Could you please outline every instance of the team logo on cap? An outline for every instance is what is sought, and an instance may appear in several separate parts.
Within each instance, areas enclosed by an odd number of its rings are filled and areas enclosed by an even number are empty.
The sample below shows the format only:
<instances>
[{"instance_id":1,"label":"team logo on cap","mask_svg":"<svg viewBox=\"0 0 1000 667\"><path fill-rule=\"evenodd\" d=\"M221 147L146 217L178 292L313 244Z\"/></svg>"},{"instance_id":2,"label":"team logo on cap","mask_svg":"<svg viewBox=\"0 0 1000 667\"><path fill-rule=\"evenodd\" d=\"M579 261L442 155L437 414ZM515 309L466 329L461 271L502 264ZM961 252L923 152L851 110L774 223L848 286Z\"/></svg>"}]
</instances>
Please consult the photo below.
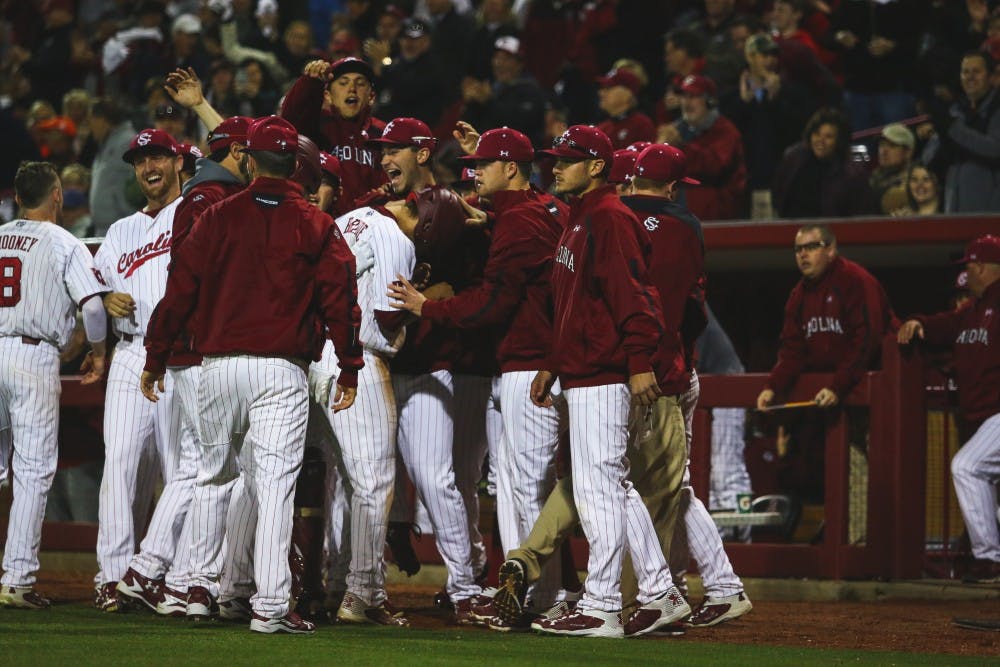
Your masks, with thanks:
<instances>
[{"instance_id":1,"label":"team logo on cap","mask_svg":"<svg viewBox=\"0 0 1000 667\"><path fill-rule=\"evenodd\" d=\"M148 132L143 132L138 135L136 142L140 146L145 146L149 144L152 140L152 135Z\"/></svg>"}]
</instances>

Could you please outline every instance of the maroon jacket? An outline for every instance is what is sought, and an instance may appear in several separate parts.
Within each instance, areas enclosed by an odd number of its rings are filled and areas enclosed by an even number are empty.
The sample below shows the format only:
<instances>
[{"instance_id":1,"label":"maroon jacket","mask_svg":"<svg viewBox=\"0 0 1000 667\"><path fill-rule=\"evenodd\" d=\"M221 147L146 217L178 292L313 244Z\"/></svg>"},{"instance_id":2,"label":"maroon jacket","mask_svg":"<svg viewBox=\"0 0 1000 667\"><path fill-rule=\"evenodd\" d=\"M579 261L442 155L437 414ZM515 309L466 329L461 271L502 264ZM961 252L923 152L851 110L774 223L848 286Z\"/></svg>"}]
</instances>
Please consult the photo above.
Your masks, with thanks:
<instances>
[{"instance_id":1,"label":"maroon jacket","mask_svg":"<svg viewBox=\"0 0 1000 667\"><path fill-rule=\"evenodd\" d=\"M146 340L146 371L162 373L172 344L190 322L194 349L204 355L248 354L318 360L322 351L324 325L337 351L341 372L338 382L345 386L356 386L357 372L363 365L358 336L361 316L357 301L354 257L332 219L305 201L298 185L287 180L259 177L244 190L206 210L196 222L188 239L175 255L165 294L152 315Z\"/></svg>"},{"instance_id":2,"label":"maroon jacket","mask_svg":"<svg viewBox=\"0 0 1000 667\"><path fill-rule=\"evenodd\" d=\"M554 304L554 326L548 368L558 374L563 388L626 383L631 375L653 370L652 361L664 331L659 294L650 282L647 270L652 244L638 219L619 199L613 185L603 185L572 202L569 221L559 241L551 276Z\"/></svg>"},{"instance_id":3,"label":"maroon jacket","mask_svg":"<svg viewBox=\"0 0 1000 667\"><path fill-rule=\"evenodd\" d=\"M323 81L307 76L300 76L286 95L279 114L293 124L299 132L311 138L321 148L339 159L342 172L342 195L335 206L334 218L357 208L355 200L371 190L388 181L380 165L379 151L366 142L370 139L380 137L384 123L365 112L356 119L348 120L339 116L336 111L326 112L322 110L324 87Z\"/></svg>"},{"instance_id":4,"label":"maroon jacket","mask_svg":"<svg viewBox=\"0 0 1000 667\"><path fill-rule=\"evenodd\" d=\"M831 388L842 401L878 358L883 336L895 326L895 319L884 290L878 281L860 265L837 256L822 276L816 281L801 280L793 290L786 304L778 361L765 385L778 393L787 393L802 372L834 372Z\"/></svg>"},{"instance_id":5,"label":"maroon jacket","mask_svg":"<svg viewBox=\"0 0 1000 667\"><path fill-rule=\"evenodd\" d=\"M529 190L508 190L495 193L492 197L492 204L497 215L483 280L479 285L450 299L423 304L423 317L450 327L471 328L503 324L502 340L497 355L502 372L542 369L549 350L552 327L550 278L554 253L568 215L568 207L556 198L533 188Z\"/></svg>"},{"instance_id":6,"label":"maroon jacket","mask_svg":"<svg viewBox=\"0 0 1000 667\"><path fill-rule=\"evenodd\" d=\"M920 316L916 318L923 324L925 340L932 343L954 345L954 362L959 388L959 405L967 420L974 422L980 422L1000 412L1000 280L987 288L979 299L975 299L958 311L945 312L930 316Z\"/></svg>"},{"instance_id":7,"label":"maroon jacket","mask_svg":"<svg viewBox=\"0 0 1000 667\"><path fill-rule=\"evenodd\" d=\"M747 177L742 138L736 126L726 118L720 115L712 126L680 147L687 158L687 175L700 181L702 185L685 188L687 203L691 212L703 221L736 219L742 217Z\"/></svg>"},{"instance_id":8,"label":"maroon jacket","mask_svg":"<svg viewBox=\"0 0 1000 667\"><path fill-rule=\"evenodd\" d=\"M650 280L659 292L666 333L657 353L655 363L661 391L668 396L683 393L689 390L694 341L707 324L707 318L704 312L703 286L705 278L704 269L704 244L700 222L683 206L664 198L645 195L622 197L623 202L639 217L652 242L652 254L648 269Z\"/></svg>"},{"instance_id":9,"label":"maroon jacket","mask_svg":"<svg viewBox=\"0 0 1000 667\"><path fill-rule=\"evenodd\" d=\"M175 258L177 250L188 236L197 218L210 206L245 188L242 183L231 183L207 180L195 184L191 189L186 191L183 198L175 210L172 235L171 260ZM183 366L200 365L202 360L201 355L191 351L189 335L182 335L174 342L167 366Z\"/></svg>"},{"instance_id":10,"label":"maroon jacket","mask_svg":"<svg viewBox=\"0 0 1000 667\"><path fill-rule=\"evenodd\" d=\"M615 150L623 149L638 141L656 142L656 129L651 119L644 112L634 109L623 116L615 118L609 118L600 123L597 127L605 133L611 140Z\"/></svg>"}]
</instances>

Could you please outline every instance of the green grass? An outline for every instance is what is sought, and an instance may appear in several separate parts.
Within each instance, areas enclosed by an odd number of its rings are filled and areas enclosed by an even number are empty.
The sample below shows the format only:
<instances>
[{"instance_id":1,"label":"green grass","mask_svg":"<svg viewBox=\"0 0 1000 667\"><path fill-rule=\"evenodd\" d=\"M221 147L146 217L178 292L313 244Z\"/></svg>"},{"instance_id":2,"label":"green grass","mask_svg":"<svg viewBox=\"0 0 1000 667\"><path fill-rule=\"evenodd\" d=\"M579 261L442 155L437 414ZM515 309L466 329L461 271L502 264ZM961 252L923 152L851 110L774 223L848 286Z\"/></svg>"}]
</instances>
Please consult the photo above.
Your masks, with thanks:
<instances>
[{"instance_id":1,"label":"green grass","mask_svg":"<svg viewBox=\"0 0 1000 667\"><path fill-rule=\"evenodd\" d=\"M679 640L609 640L545 637L525 634L505 635L484 631L397 629L377 627L321 626L314 636L254 635L243 625L209 624L194 626L182 620L156 618L149 614L103 615L83 605L59 605L47 612L0 610L0 659L4 665L36 664L81 666L91 665L197 664L204 667L250 664L340 665L512 665L557 664L575 667L610 665L617 667L644 667L648 665L851 665L946 665L983 664L983 659L901 653L735 645Z\"/></svg>"}]
</instances>

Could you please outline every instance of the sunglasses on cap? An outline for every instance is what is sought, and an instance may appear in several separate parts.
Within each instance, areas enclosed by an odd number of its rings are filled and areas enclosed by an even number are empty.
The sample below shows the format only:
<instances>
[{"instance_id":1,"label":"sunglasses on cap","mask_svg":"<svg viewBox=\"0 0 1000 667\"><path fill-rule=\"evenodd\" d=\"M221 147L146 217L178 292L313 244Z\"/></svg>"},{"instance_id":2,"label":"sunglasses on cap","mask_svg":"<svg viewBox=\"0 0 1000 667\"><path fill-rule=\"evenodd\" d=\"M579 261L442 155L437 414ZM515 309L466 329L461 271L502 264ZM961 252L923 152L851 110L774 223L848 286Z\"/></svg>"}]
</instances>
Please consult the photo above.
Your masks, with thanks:
<instances>
[{"instance_id":1,"label":"sunglasses on cap","mask_svg":"<svg viewBox=\"0 0 1000 667\"><path fill-rule=\"evenodd\" d=\"M572 150L583 153L591 157L586 157L580 156L580 160L595 158L597 157L592 149L586 147L564 136L559 136L553 142L553 148L563 147L564 146Z\"/></svg>"}]
</instances>

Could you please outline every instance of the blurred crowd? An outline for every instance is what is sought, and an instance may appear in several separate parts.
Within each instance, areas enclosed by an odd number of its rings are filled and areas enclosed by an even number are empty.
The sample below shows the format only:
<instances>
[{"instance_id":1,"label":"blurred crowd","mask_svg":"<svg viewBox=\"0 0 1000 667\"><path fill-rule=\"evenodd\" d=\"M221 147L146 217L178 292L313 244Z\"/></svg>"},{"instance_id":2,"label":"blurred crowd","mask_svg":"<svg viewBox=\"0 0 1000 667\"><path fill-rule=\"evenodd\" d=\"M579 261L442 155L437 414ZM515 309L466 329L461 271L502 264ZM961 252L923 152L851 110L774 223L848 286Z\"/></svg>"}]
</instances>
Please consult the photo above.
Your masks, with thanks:
<instances>
[{"instance_id":1,"label":"blurred crowd","mask_svg":"<svg viewBox=\"0 0 1000 667\"><path fill-rule=\"evenodd\" d=\"M702 220L795 218L1000 211L1000 120L996 88L1000 81L1000 4L994 0L405 0L390 3L373 0L6 0L0 3L0 122L5 151L0 152L0 220L15 217L9 192L18 163L25 159L48 159L60 169L65 189L65 226L79 236L103 235L109 225L143 203L128 165L119 157L140 128L157 126L188 146L193 160L205 146L206 127L163 86L170 71L189 69L201 80L205 98L222 116L277 114L284 95L311 61L354 56L368 60L375 73L373 115L384 120L408 115L425 121L446 145L438 153L438 179L447 184L461 177L453 128L462 119L481 131L504 125L521 130L542 148L574 123L598 124L620 149L639 141L668 142L685 150L691 175L703 184L689 190L688 205Z\"/></svg>"}]
</instances>

